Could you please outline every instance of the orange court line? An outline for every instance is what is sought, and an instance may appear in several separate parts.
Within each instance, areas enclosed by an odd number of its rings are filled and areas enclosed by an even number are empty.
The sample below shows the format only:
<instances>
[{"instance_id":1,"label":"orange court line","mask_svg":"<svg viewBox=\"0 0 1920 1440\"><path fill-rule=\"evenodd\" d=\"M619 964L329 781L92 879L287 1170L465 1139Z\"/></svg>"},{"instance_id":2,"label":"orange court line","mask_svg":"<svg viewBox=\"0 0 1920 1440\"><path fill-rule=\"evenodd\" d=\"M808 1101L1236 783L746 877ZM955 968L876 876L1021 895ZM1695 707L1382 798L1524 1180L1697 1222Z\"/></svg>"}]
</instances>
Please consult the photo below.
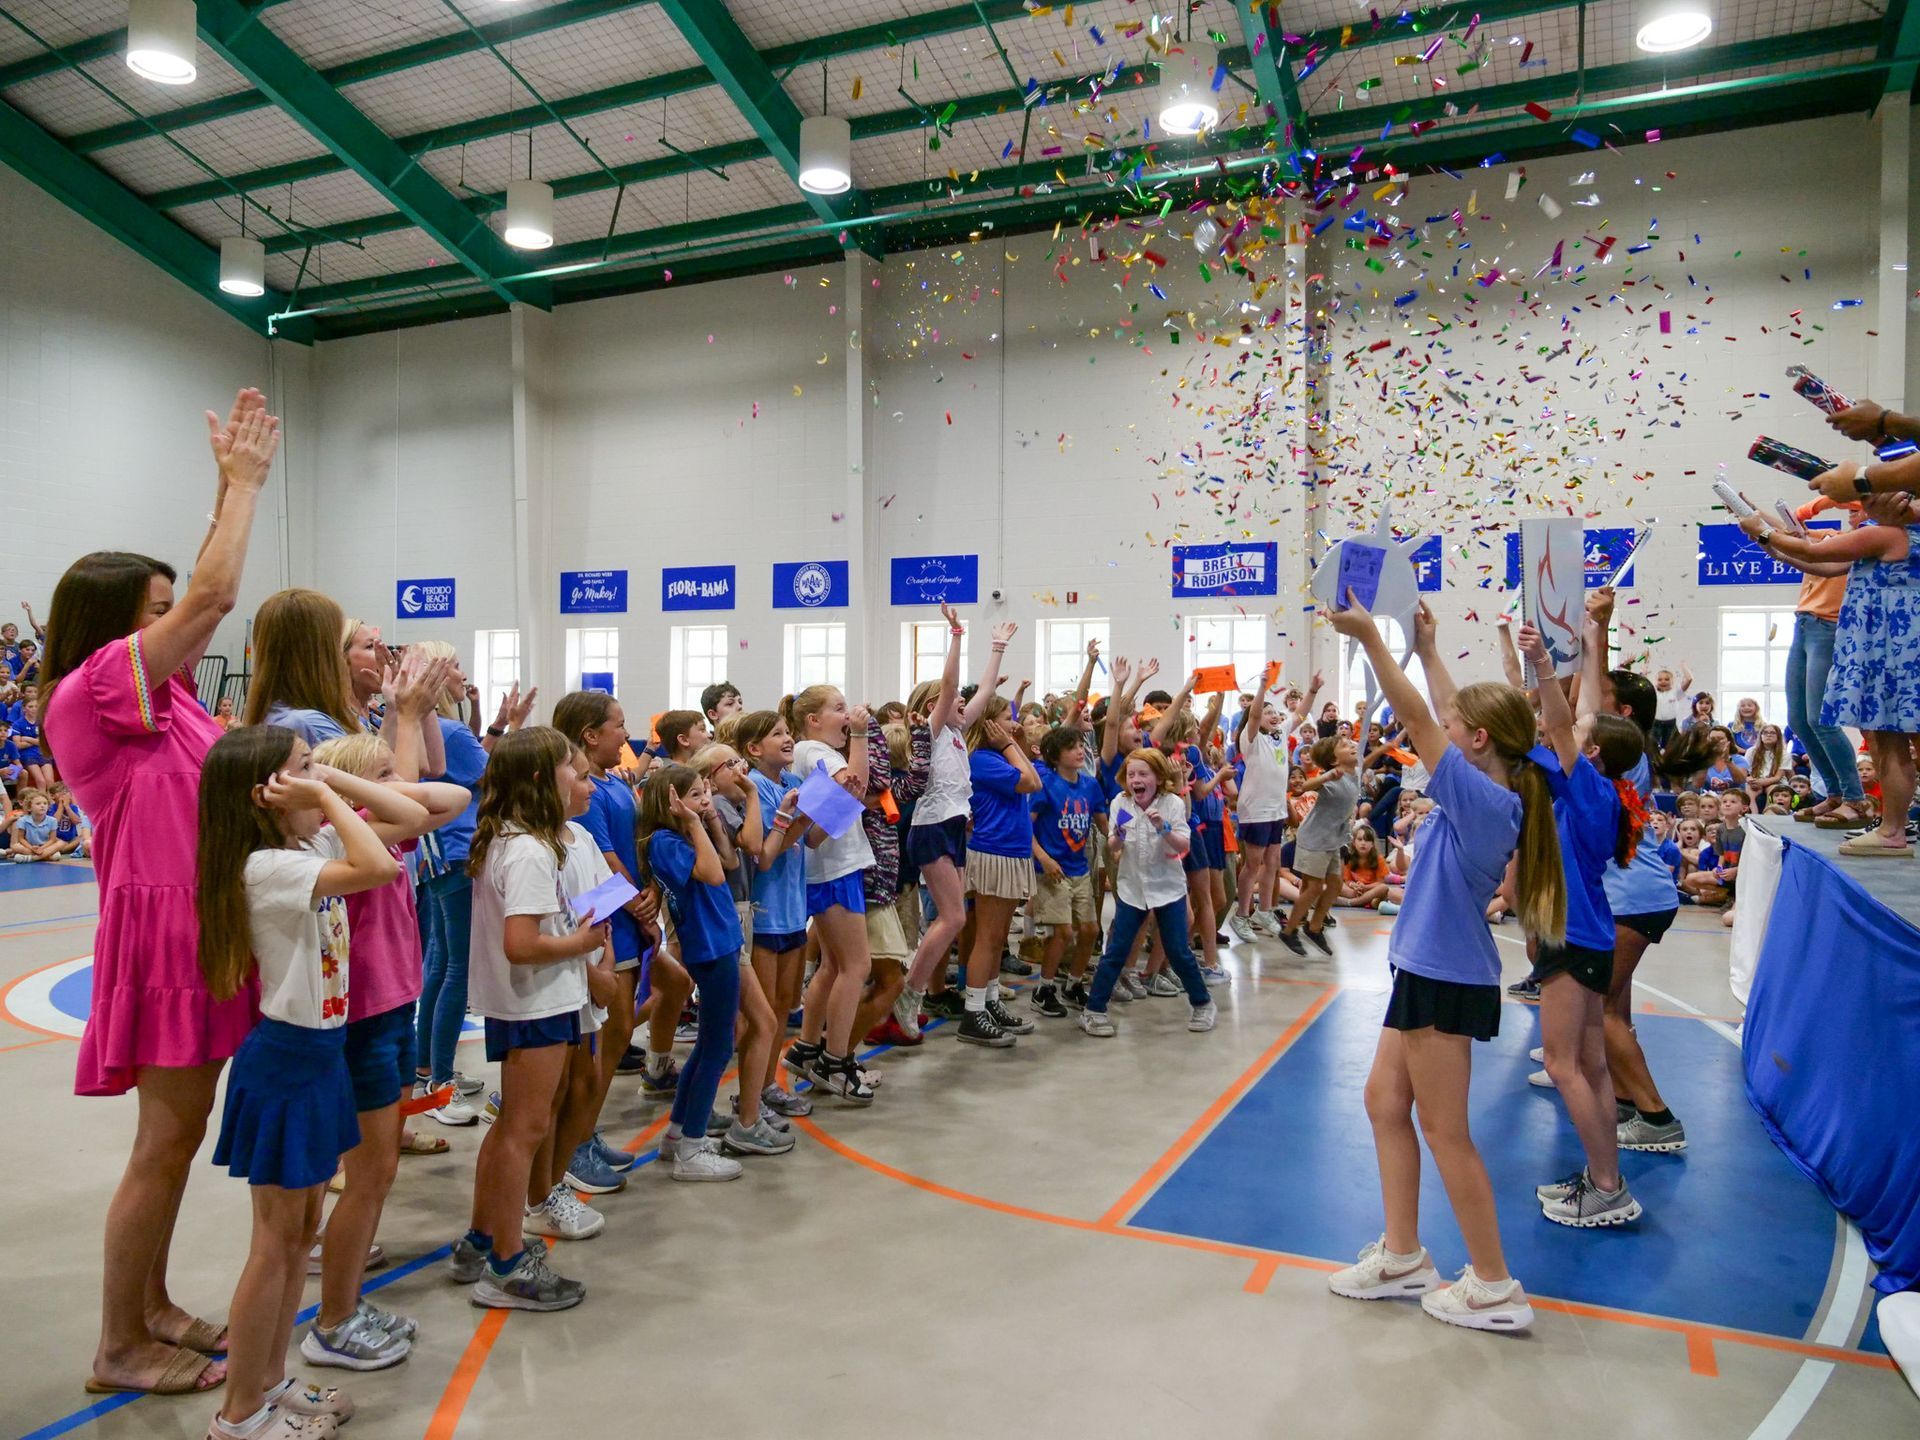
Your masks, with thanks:
<instances>
[{"instance_id":1,"label":"orange court line","mask_svg":"<svg viewBox=\"0 0 1920 1440\"><path fill-rule=\"evenodd\" d=\"M97 927L97 919L75 923L46 927L39 929L0 933L0 942L68 932L83 929L92 929Z\"/></svg>"},{"instance_id":2,"label":"orange court line","mask_svg":"<svg viewBox=\"0 0 1920 1440\"><path fill-rule=\"evenodd\" d=\"M1256 1263L1243 1287L1244 1292L1252 1294L1264 1294L1279 1266L1278 1260L1273 1257L1268 1257Z\"/></svg>"},{"instance_id":3,"label":"orange court line","mask_svg":"<svg viewBox=\"0 0 1920 1440\"><path fill-rule=\"evenodd\" d=\"M16 1050L44 1045L66 1037L46 1035L39 1038L10 1045L0 1046L0 1053L7 1053Z\"/></svg>"},{"instance_id":4,"label":"orange court line","mask_svg":"<svg viewBox=\"0 0 1920 1440\"><path fill-rule=\"evenodd\" d=\"M461 1357L435 1410L425 1434L425 1440L452 1440L473 1387L510 1313L506 1309L486 1310Z\"/></svg>"},{"instance_id":5,"label":"orange court line","mask_svg":"<svg viewBox=\"0 0 1920 1440\"><path fill-rule=\"evenodd\" d=\"M53 968L87 957L83 954L49 962L14 978L0 989L0 1017L16 1027L47 1038L73 1041L75 1037L48 1030L17 1018L6 1004L13 989L26 980Z\"/></svg>"},{"instance_id":6,"label":"orange court line","mask_svg":"<svg viewBox=\"0 0 1920 1440\"><path fill-rule=\"evenodd\" d=\"M1718 1378L1719 1372L1713 1341L1710 1337L1696 1333L1689 1333L1686 1338L1687 1355L1692 1372L1703 1377Z\"/></svg>"},{"instance_id":7,"label":"orange court line","mask_svg":"<svg viewBox=\"0 0 1920 1440\"><path fill-rule=\"evenodd\" d=\"M1280 1055L1327 1007L1339 989L1331 983L1280 1035L1267 1050L1218 1097L1099 1220L1102 1227L1119 1224L1135 1209L1189 1150L1277 1059Z\"/></svg>"}]
</instances>

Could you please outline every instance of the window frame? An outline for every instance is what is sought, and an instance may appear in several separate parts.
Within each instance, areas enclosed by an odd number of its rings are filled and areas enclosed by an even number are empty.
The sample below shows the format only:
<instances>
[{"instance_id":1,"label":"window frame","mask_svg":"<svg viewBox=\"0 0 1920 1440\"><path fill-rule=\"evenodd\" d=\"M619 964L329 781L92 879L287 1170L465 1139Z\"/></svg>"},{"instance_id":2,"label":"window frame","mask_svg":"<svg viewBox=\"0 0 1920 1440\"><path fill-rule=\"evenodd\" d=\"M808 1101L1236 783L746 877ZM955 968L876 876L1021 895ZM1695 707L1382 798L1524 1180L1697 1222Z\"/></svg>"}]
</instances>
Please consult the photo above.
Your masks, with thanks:
<instances>
[{"instance_id":1,"label":"window frame","mask_svg":"<svg viewBox=\"0 0 1920 1440\"><path fill-rule=\"evenodd\" d=\"M1716 724L1735 727L1738 701L1752 697L1760 703L1762 721L1787 728L1785 671L1792 644L1795 612L1791 603L1751 605L1721 605L1716 614ZM1758 646L1728 643L1727 618L1735 614L1765 616L1767 638ZM1764 681L1758 685L1728 681L1728 652L1761 656ZM1776 711L1769 702L1778 701Z\"/></svg>"},{"instance_id":2,"label":"window frame","mask_svg":"<svg viewBox=\"0 0 1920 1440\"><path fill-rule=\"evenodd\" d=\"M1035 670L1028 698L1038 703L1047 693L1073 694L1085 663L1085 653L1088 640L1099 639L1103 660L1111 654L1111 622L1109 617L1089 616L1042 620L1037 629ZM1071 648L1055 647L1052 637L1067 627L1075 627L1078 642ZM1056 657L1071 666L1058 683L1049 668Z\"/></svg>"},{"instance_id":3,"label":"window frame","mask_svg":"<svg viewBox=\"0 0 1920 1440\"><path fill-rule=\"evenodd\" d=\"M672 703L664 708L700 710L700 694L708 685L725 681L730 640L729 627L724 623L690 623L670 626L669 689ZM697 634L704 640L717 635L717 643L712 645L709 653L690 654L688 642ZM689 678L689 672L703 669L708 673ZM709 648L703 642L702 652Z\"/></svg>"},{"instance_id":4,"label":"window frame","mask_svg":"<svg viewBox=\"0 0 1920 1440\"><path fill-rule=\"evenodd\" d=\"M618 695L620 634L618 626L594 626L590 627L568 627L565 637L565 649L567 668L565 679L568 690L579 687L583 673L590 671L610 671L614 677L614 693ZM588 655L590 649L606 656L599 664L589 660ZM599 637L591 643L588 637Z\"/></svg>"},{"instance_id":5,"label":"window frame","mask_svg":"<svg viewBox=\"0 0 1920 1440\"><path fill-rule=\"evenodd\" d=\"M901 627L901 661L902 691L908 695L921 683L928 681L938 682L943 673L949 632L945 619L931 621L921 620L903 621ZM960 650L961 684L967 684L971 627L964 627ZM935 643L933 650L921 650L922 631L926 631ZM920 663L924 656L930 663L930 667L922 674Z\"/></svg>"},{"instance_id":6,"label":"window frame","mask_svg":"<svg viewBox=\"0 0 1920 1440\"><path fill-rule=\"evenodd\" d=\"M479 693L480 717L483 723L489 723L498 711L501 701L521 679L520 630L514 627L475 630L474 663L471 679ZM499 654L499 637L511 637L511 655ZM510 667L510 674L504 684L497 681L498 669L502 664Z\"/></svg>"},{"instance_id":7,"label":"window frame","mask_svg":"<svg viewBox=\"0 0 1920 1440\"><path fill-rule=\"evenodd\" d=\"M785 625L783 640L783 678L785 694L796 694L812 685L823 684L844 690L846 685L848 624L840 620L793 621ZM826 642L818 652L802 650L802 642L817 635ZM834 643L837 639L838 645L837 656ZM804 661L807 673L802 673Z\"/></svg>"}]
</instances>

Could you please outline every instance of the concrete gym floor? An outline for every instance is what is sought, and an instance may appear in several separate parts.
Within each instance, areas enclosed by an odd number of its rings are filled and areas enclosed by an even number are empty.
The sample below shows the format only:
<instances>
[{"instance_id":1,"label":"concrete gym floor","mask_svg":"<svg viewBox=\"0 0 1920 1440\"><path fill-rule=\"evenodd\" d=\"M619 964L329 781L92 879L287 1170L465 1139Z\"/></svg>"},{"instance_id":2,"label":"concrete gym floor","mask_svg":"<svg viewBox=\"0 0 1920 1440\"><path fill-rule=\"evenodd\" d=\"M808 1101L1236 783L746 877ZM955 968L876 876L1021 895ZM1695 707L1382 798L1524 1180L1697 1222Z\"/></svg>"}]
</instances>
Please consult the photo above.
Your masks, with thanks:
<instances>
[{"instance_id":1,"label":"concrete gym floor","mask_svg":"<svg viewBox=\"0 0 1920 1440\"><path fill-rule=\"evenodd\" d=\"M448 1131L450 1155L406 1158L379 1235L393 1264L369 1278L380 1304L417 1316L423 1329L408 1363L377 1375L320 1374L356 1396L360 1437L474 1437L687 1423L710 1435L814 1437L885 1428L926 1437L1028 1432L1106 1440L1199 1430L1216 1437L1527 1434L1824 1440L1913 1433L1920 1408L1878 1346L1860 1243L1765 1137L1740 1088L1736 1005L1726 987L1726 933L1712 914L1689 910L1642 966L1643 1037L1692 1145L1684 1156L1626 1156L1625 1169L1648 1215L1624 1231L1575 1232L1540 1219L1529 1186L1575 1168L1578 1146L1555 1098L1525 1083L1537 1027L1530 1007L1509 1005L1499 1040L1476 1051L1475 1128L1494 1176L1511 1261L1539 1312L1528 1337L1452 1330L1397 1301L1363 1305L1330 1297L1322 1277L1380 1233L1379 1196L1360 1093L1384 996L1386 920L1344 911L1332 959L1295 959L1274 942L1233 946L1218 1029L1190 1036L1181 1000L1114 1005L1120 1038L1096 1042L1060 1020L1004 1053L964 1049L938 1030L918 1052L883 1054L881 1099L863 1112L822 1099L796 1150L723 1187L675 1185L653 1164L636 1167L627 1192L597 1200L608 1226L592 1241L557 1245L556 1267L590 1283L586 1304L557 1316L478 1311L442 1274L444 1247L463 1229L478 1128ZM0 1147L12 1172L0 1208L16 1283L0 1370L0 1434L193 1440L216 1402L204 1397L93 1402L81 1391L96 1334L102 1217L131 1142L133 1102L74 1098L72 1063L96 898L88 869L75 866L0 869ZM174 1248L173 1295L196 1315L223 1317L248 1239L246 1188L204 1160L189 1187ZM604 1129L648 1155L666 1109L620 1084ZM1431 1167L1425 1240L1449 1275L1466 1261ZM1497 929L1509 980L1526 969L1516 930ZM473 1045L462 1068L492 1078Z\"/></svg>"}]
</instances>

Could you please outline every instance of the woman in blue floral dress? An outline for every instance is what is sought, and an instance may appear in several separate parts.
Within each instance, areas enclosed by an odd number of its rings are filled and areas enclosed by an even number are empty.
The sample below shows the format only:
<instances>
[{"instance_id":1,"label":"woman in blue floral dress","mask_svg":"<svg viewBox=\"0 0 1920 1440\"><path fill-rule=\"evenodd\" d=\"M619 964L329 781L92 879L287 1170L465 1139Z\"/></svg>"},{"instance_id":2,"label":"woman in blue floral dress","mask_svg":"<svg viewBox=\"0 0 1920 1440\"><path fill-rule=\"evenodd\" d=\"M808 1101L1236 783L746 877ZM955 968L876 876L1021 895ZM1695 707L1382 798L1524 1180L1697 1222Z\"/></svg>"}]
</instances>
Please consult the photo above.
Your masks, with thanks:
<instances>
[{"instance_id":1,"label":"woman in blue floral dress","mask_svg":"<svg viewBox=\"0 0 1920 1440\"><path fill-rule=\"evenodd\" d=\"M1920 731L1920 526L1874 523L1841 533L1804 539L1773 528L1755 536L1770 553L1812 573L1837 573L1846 566L1847 585L1836 631L1834 657L1820 716L1822 724L1851 726L1863 731L1880 779L1882 805L1878 829L1840 846L1841 854L1873 858L1910 858L1913 852L1904 828L1915 789L1915 767L1909 738ZM1741 527L1753 535L1754 516Z\"/></svg>"}]
</instances>

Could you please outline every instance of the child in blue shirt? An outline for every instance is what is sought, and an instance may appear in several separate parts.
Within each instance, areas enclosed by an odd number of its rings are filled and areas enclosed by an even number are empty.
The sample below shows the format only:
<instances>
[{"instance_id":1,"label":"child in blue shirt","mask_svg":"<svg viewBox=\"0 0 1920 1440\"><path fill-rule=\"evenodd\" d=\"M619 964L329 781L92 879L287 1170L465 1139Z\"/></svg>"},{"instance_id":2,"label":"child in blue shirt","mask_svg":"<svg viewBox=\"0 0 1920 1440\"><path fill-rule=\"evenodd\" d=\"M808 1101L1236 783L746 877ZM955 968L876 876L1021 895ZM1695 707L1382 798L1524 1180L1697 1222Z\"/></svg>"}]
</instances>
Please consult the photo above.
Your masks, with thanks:
<instances>
[{"instance_id":1,"label":"child in blue shirt","mask_svg":"<svg viewBox=\"0 0 1920 1440\"><path fill-rule=\"evenodd\" d=\"M22 715L12 723L12 741L18 752L18 760L24 770L27 783L44 791L49 790L55 779L54 768L40 747L40 733L38 723L38 696L30 691L22 702Z\"/></svg>"},{"instance_id":2,"label":"child in blue shirt","mask_svg":"<svg viewBox=\"0 0 1920 1440\"><path fill-rule=\"evenodd\" d=\"M1040 744L1041 763L1036 769L1042 786L1031 798L1033 863L1040 874L1028 916L1033 923L1049 927L1042 958L1042 979L1029 1003L1043 1015L1059 1019L1068 1013L1057 992L1058 969L1072 941L1069 1000L1084 1008L1088 960L1099 932L1090 865L1090 845L1106 807L1099 782L1083 770L1086 754L1084 736L1077 730L1061 727L1049 731Z\"/></svg>"},{"instance_id":3,"label":"child in blue shirt","mask_svg":"<svg viewBox=\"0 0 1920 1440\"><path fill-rule=\"evenodd\" d=\"M52 816L50 796L36 788L20 791L19 800L25 812L14 821L11 832L10 859L16 862L44 861L59 858L62 848L56 837L56 822Z\"/></svg>"},{"instance_id":4,"label":"child in blue shirt","mask_svg":"<svg viewBox=\"0 0 1920 1440\"><path fill-rule=\"evenodd\" d=\"M685 1181L724 1181L741 1175L741 1163L719 1153L706 1134L715 1099L732 1053L740 993L738 954L745 940L712 829L719 826L708 783L687 766L670 762L656 766L645 781L639 808L639 829L645 838L646 870L660 885L675 926L681 961L700 991L698 1034L678 1085L661 1155L674 1161L673 1179Z\"/></svg>"},{"instance_id":5,"label":"child in blue shirt","mask_svg":"<svg viewBox=\"0 0 1920 1440\"><path fill-rule=\"evenodd\" d=\"M90 821L74 800L69 786L57 781L49 791L53 804L53 813L56 824L55 837L66 847L63 853L69 858L85 858L89 853L92 837Z\"/></svg>"},{"instance_id":6,"label":"child in blue shirt","mask_svg":"<svg viewBox=\"0 0 1920 1440\"><path fill-rule=\"evenodd\" d=\"M1414 616L1415 647L1438 716L1399 666L1370 615L1349 592L1348 607L1332 613L1334 629L1358 642L1429 778L1426 790L1437 806L1422 829L1403 904L1387 948L1394 982L1365 1095L1380 1164L1386 1232L1362 1251L1356 1264L1328 1277L1332 1292L1355 1300L1420 1296L1425 1313L1448 1324L1514 1332L1530 1326L1533 1312L1523 1288L1507 1269L1490 1182L1467 1125L1472 1040L1497 1035L1501 1005L1499 958L1484 915L1517 849L1517 908L1530 931L1549 943L1564 940L1567 899L1547 775L1534 758L1534 713L1520 689L1491 681L1457 689L1437 648L1434 617L1423 602ZM1471 1260L1455 1284L1446 1287L1418 1235L1422 1130L1433 1153Z\"/></svg>"}]
</instances>

